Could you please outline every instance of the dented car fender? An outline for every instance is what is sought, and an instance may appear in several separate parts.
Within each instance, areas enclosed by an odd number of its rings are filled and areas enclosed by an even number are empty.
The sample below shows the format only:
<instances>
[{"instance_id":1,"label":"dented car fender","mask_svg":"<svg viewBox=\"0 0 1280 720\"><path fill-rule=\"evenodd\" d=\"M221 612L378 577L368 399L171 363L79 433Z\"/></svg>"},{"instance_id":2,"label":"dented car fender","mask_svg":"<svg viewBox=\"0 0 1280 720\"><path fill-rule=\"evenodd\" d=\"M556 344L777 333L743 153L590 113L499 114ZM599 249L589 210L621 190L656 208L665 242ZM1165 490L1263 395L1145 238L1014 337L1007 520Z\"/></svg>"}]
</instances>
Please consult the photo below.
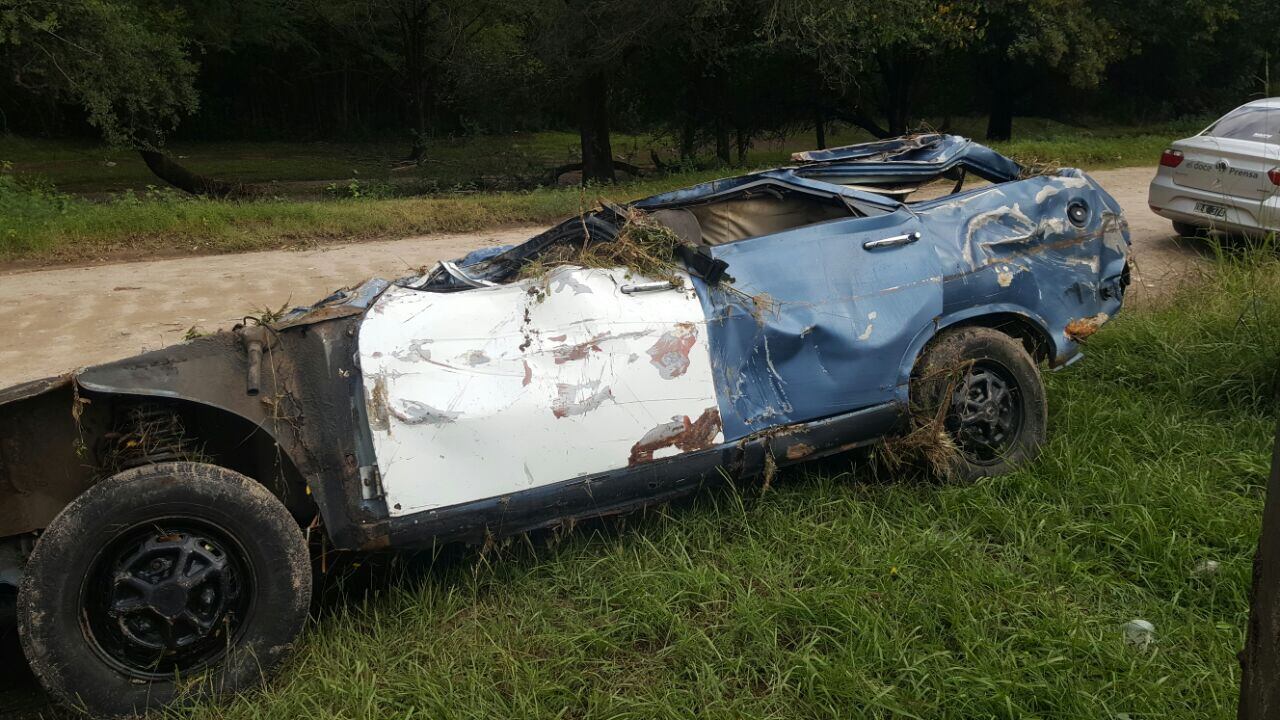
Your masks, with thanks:
<instances>
[{"instance_id":1,"label":"dented car fender","mask_svg":"<svg viewBox=\"0 0 1280 720\"><path fill-rule=\"evenodd\" d=\"M950 327L973 324L996 327L1016 336L1024 336L1038 346L1042 343L1046 359L1057 357L1056 346L1045 319L1037 313L1023 306L1005 303L994 303L978 307L966 309L937 317L932 324L917 335L901 358L899 374L899 387L902 391L901 400L906 401L906 391L916 364L927 345L941 332Z\"/></svg>"}]
</instances>

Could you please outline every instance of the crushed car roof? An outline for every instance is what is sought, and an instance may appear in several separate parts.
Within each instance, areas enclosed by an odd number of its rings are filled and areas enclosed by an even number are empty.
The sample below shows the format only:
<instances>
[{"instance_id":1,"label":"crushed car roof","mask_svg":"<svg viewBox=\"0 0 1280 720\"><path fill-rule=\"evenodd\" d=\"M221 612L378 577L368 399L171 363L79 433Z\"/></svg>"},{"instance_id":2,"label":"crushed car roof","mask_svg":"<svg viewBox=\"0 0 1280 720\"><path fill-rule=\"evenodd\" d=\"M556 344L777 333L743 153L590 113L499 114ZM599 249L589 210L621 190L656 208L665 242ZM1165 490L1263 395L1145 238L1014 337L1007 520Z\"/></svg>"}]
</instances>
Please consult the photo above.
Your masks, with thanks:
<instances>
[{"instance_id":1,"label":"crushed car roof","mask_svg":"<svg viewBox=\"0 0 1280 720\"><path fill-rule=\"evenodd\" d=\"M813 191L831 192L830 186L872 181L885 176L897 178L928 178L960 168L994 184L1016 180L1026 172L1020 164L985 146L963 137L946 134L924 134L884 141L794 153L791 159L799 164L705 183L635 201L634 206L646 210L685 203L743 189L759 182L780 182ZM856 197L859 202L886 210L896 207L898 203L879 194L849 187L841 188L841 195Z\"/></svg>"}]
</instances>

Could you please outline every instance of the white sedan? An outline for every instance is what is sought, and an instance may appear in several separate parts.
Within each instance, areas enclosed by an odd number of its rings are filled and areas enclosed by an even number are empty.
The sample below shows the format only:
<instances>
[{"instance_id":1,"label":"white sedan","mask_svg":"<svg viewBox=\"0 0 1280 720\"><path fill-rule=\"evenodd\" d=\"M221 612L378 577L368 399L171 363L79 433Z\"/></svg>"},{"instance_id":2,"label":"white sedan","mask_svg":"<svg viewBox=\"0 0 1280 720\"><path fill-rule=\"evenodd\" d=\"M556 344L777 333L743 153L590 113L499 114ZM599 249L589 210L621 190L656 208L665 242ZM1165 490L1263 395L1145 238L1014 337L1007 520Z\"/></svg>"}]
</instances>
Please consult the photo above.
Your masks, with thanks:
<instances>
[{"instance_id":1,"label":"white sedan","mask_svg":"<svg viewBox=\"0 0 1280 720\"><path fill-rule=\"evenodd\" d=\"M1149 205L1152 211L1173 221L1174 229L1184 236L1192 236L1207 230L1254 236L1280 231L1280 97L1249 102L1228 113L1197 135L1177 141L1163 152L1157 173L1149 187Z\"/></svg>"}]
</instances>

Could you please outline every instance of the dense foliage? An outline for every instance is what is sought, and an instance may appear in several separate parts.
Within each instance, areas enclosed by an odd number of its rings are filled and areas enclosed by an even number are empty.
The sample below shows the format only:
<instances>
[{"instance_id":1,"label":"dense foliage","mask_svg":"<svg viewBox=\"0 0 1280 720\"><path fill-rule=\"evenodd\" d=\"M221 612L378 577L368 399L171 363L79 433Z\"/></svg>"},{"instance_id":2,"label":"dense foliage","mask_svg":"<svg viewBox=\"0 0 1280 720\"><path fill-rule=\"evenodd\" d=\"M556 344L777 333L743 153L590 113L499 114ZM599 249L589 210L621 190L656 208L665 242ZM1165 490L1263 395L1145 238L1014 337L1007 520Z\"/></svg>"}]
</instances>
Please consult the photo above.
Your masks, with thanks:
<instances>
[{"instance_id":1,"label":"dense foliage","mask_svg":"<svg viewBox=\"0 0 1280 720\"><path fill-rule=\"evenodd\" d=\"M883 135L946 122L953 115L988 115L990 139L1009 138L1013 115L1082 115L1145 121L1224 110L1252 96L1277 93L1269 77L1280 68L1280 4L1270 0L1184 0L1180 2L1089 0L225 0L0 0L0 131L56 136L101 134L113 143L142 147L159 144L174 127L185 140L402 137L407 160L423 162L428 139L488 132L558 128L579 130L586 175L612 180L610 130L663 131L682 158L704 153L729 162L756 138L802 127L815 129L819 145L828 123L840 121Z\"/></svg>"}]
</instances>

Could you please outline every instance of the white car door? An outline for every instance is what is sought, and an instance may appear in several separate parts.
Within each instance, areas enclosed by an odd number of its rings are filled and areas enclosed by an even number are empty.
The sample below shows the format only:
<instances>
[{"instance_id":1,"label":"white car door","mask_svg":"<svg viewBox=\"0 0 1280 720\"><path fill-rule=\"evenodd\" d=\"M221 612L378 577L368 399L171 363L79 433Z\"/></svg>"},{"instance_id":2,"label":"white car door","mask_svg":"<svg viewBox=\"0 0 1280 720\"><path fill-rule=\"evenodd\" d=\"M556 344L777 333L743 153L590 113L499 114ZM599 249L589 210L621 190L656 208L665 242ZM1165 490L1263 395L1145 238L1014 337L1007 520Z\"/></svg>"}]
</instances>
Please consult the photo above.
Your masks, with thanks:
<instances>
[{"instance_id":1,"label":"white car door","mask_svg":"<svg viewBox=\"0 0 1280 720\"><path fill-rule=\"evenodd\" d=\"M628 271L562 267L539 279L452 293L436 293L396 287L386 292L370 310L360 329L359 354L377 463L390 516L394 517L508 494L712 446L722 441L721 422L712 379L703 309L687 276L679 289L623 293L650 281L627 277Z\"/></svg>"}]
</instances>

